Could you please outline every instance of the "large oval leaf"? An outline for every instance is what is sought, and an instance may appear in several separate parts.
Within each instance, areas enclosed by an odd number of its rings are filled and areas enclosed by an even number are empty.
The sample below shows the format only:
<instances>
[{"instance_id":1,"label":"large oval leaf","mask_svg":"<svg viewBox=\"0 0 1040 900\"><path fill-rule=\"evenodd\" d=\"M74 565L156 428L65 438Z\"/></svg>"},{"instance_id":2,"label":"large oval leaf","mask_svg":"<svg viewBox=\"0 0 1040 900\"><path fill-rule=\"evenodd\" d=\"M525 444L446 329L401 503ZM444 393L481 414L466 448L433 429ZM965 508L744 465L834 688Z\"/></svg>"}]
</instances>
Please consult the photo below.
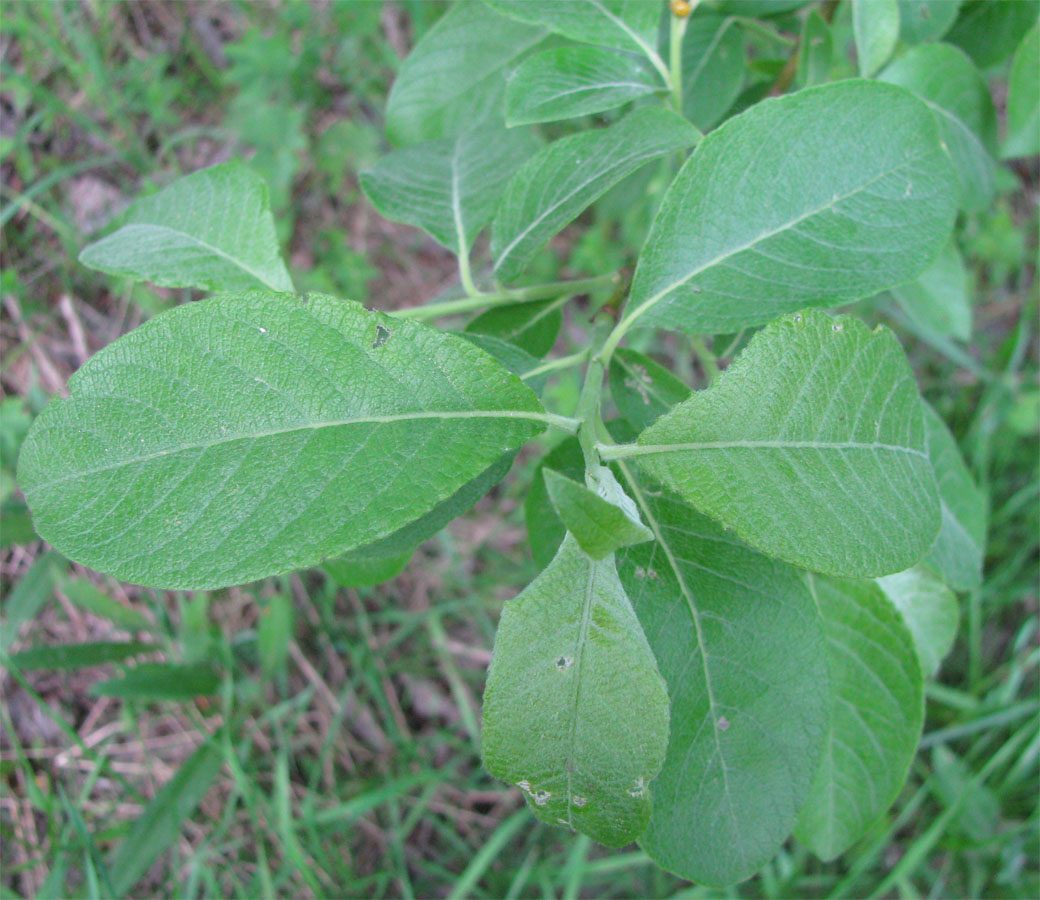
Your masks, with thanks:
<instances>
[{"instance_id":1,"label":"large oval leaf","mask_svg":"<svg viewBox=\"0 0 1040 900\"><path fill-rule=\"evenodd\" d=\"M606 458L634 457L656 478L666 483L695 507L721 521L757 549L796 564L827 573L873 577L906 569L924 556L939 530L938 492L928 454L920 398L906 358L892 333L885 328L872 332L856 319L807 310L769 325L754 337L743 354L708 390L697 392L643 432L635 444L604 449Z\"/></svg>"},{"instance_id":2,"label":"large oval leaf","mask_svg":"<svg viewBox=\"0 0 1040 900\"><path fill-rule=\"evenodd\" d=\"M520 787L538 818L577 829L610 847L624 846L643 832L651 811L651 782L661 768L668 740L668 696L652 652L617 575L613 556L598 562L582 552L573 536L568 535L553 561L533 583L504 607L485 693L482 749L485 765L493 775Z\"/></svg>"},{"instance_id":3,"label":"large oval leaf","mask_svg":"<svg viewBox=\"0 0 1040 900\"><path fill-rule=\"evenodd\" d=\"M670 744L663 768L654 785L654 811L640 843L657 864L683 877L712 885L727 885L751 876L767 862L788 836L810 787L825 733L830 700L820 618L798 571L753 551L661 486L638 479L631 468L621 463L623 481L637 499L642 517L655 533L656 543L631 547L618 554L619 572L667 683L671 702Z\"/></svg>"},{"instance_id":4,"label":"large oval leaf","mask_svg":"<svg viewBox=\"0 0 1040 900\"><path fill-rule=\"evenodd\" d=\"M309 566L392 533L421 516L543 428L546 416L534 394L491 357L461 338L364 309L358 304L319 295L306 300L254 291L182 306L154 319L97 354L70 381L70 398L53 400L35 422L21 451L18 476L40 534L70 558L125 580L166 588L214 588Z\"/></svg>"},{"instance_id":5,"label":"large oval leaf","mask_svg":"<svg viewBox=\"0 0 1040 900\"><path fill-rule=\"evenodd\" d=\"M910 632L881 589L874 582L828 579L809 575L809 583L825 625L832 708L827 740L809 798L800 815L796 836L825 861L834 858L854 843L895 800L914 754L920 736L924 714L923 679Z\"/></svg>"},{"instance_id":6,"label":"large oval leaf","mask_svg":"<svg viewBox=\"0 0 1040 900\"><path fill-rule=\"evenodd\" d=\"M277 291L291 291L293 286L280 255L265 182L243 163L235 160L178 179L154 195L137 200L126 213L120 229L83 249L78 260L85 265L109 273L150 281L160 286L197 288L223 291L265 288Z\"/></svg>"},{"instance_id":7,"label":"large oval leaf","mask_svg":"<svg viewBox=\"0 0 1040 900\"><path fill-rule=\"evenodd\" d=\"M700 143L667 192L640 257L626 315L630 323L711 333L734 332L808 305L832 306L867 296L915 277L934 259L949 235L956 206L951 165L939 142L936 124L927 107L907 92L875 82L849 81L821 86L759 104L723 124Z\"/></svg>"}]
</instances>

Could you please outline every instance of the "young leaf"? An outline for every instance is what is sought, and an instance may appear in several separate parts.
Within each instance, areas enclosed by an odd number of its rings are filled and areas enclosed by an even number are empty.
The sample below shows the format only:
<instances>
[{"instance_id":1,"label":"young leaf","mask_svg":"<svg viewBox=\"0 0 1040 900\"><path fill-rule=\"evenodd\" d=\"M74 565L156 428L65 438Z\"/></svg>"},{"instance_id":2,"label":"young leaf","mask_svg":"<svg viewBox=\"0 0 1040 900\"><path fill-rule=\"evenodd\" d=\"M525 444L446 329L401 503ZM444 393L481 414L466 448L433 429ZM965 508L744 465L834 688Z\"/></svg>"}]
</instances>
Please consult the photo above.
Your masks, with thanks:
<instances>
[{"instance_id":1,"label":"young leaf","mask_svg":"<svg viewBox=\"0 0 1040 900\"><path fill-rule=\"evenodd\" d=\"M133 641L128 642L96 642L32 647L15 654L9 658L9 665L22 670L42 669L55 670L76 669L122 661L146 653L153 652L159 649L156 645Z\"/></svg>"},{"instance_id":2,"label":"young leaf","mask_svg":"<svg viewBox=\"0 0 1040 900\"><path fill-rule=\"evenodd\" d=\"M923 680L913 640L904 622L877 585L872 582L831 579L808 575L808 583L821 613L827 637L827 657L832 698L830 725L820 765L813 782L812 791L800 815L795 836L823 860L833 859L854 843L894 801L902 784L919 741L924 715Z\"/></svg>"},{"instance_id":3,"label":"young leaf","mask_svg":"<svg viewBox=\"0 0 1040 900\"><path fill-rule=\"evenodd\" d=\"M687 399L691 393L689 387L667 370L642 353L626 348L620 348L612 355L609 371L609 383L611 394L620 413L638 430L643 430L676 405Z\"/></svg>"},{"instance_id":4,"label":"young leaf","mask_svg":"<svg viewBox=\"0 0 1040 900\"><path fill-rule=\"evenodd\" d=\"M853 28L860 76L868 77L874 74L890 57L896 45L900 30L900 12L897 0L852 0Z\"/></svg>"},{"instance_id":5,"label":"young leaf","mask_svg":"<svg viewBox=\"0 0 1040 900\"><path fill-rule=\"evenodd\" d=\"M493 336L512 343L536 357L543 357L553 348L562 325L562 307L567 297L533 302L522 302L492 308L474 318L466 327L467 332Z\"/></svg>"},{"instance_id":6,"label":"young leaf","mask_svg":"<svg viewBox=\"0 0 1040 900\"><path fill-rule=\"evenodd\" d=\"M493 223L492 244L496 277L506 281L514 279L544 244L612 186L651 160L686 148L697 142L696 130L677 114L659 107L646 107L635 111L613 126L566 137L543 148L513 175Z\"/></svg>"},{"instance_id":7,"label":"young leaf","mask_svg":"<svg viewBox=\"0 0 1040 900\"><path fill-rule=\"evenodd\" d=\"M620 847L634 840L644 829L651 813L651 782L661 768L668 740L668 695L652 652L615 571L613 557L597 562L582 552L573 536L567 537L553 561L529 587L504 607L485 690L482 750L485 766L492 775L520 787L538 818L579 830L607 846Z\"/></svg>"},{"instance_id":8,"label":"young leaf","mask_svg":"<svg viewBox=\"0 0 1040 900\"><path fill-rule=\"evenodd\" d=\"M506 121L510 126L566 119L610 110L640 97L666 90L660 75L645 58L596 47L560 47L532 55L522 62L512 74L506 87L505 108Z\"/></svg>"},{"instance_id":9,"label":"young leaf","mask_svg":"<svg viewBox=\"0 0 1040 900\"><path fill-rule=\"evenodd\" d=\"M939 40L956 20L961 0L898 0L900 20L900 37L910 45Z\"/></svg>"},{"instance_id":10,"label":"young leaf","mask_svg":"<svg viewBox=\"0 0 1040 900\"><path fill-rule=\"evenodd\" d=\"M539 140L526 129L508 129L485 123L455 137L423 142L398 149L361 174L360 183L373 205L384 217L423 228L443 246L460 256L467 253L478 233L494 216L496 205L510 176L539 146Z\"/></svg>"},{"instance_id":11,"label":"young leaf","mask_svg":"<svg viewBox=\"0 0 1040 900\"><path fill-rule=\"evenodd\" d=\"M903 570L921 559L935 539L940 522L937 488L928 455L920 399L909 365L895 337L886 328L871 332L857 319L809 310L780 319L757 334L736 362L705 391L699 391L643 432L635 444L606 449L605 458L637 458L641 466L697 508L730 527L753 547L799 566L833 574L871 577Z\"/></svg>"},{"instance_id":12,"label":"young leaf","mask_svg":"<svg viewBox=\"0 0 1040 900\"><path fill-rule=\"evenodd\" d=\"M533 393L489 356L462 338L363 309L359 304L314 294L306 300L259 292L222 296L176 308L152 320L97 354L70 381L70 398L53 400L36 420L19 456L19 480L42 536L80 562L126 580L160 587L209 589L303 568L386 536L419 518L501 457L543 429L547 418Z\"/></svg>"},{"instance_id":13,"label":"young leaf","mask_svg":"<svg viewBox=\"0 0 1040 900\"><path fill-rule=\"evenodd\" d=\"M543 569L552 561L564 538L566 530L549 497L545 476L550 469L574 480L583 480L585 468L584 455L577 438L569 437L562 441L548 453L536 469L525 502L525 521L533 558L538 568Z\"/></svg>"},{"instance_id":14,"label":"young leaf","mask_svg":"<svg viewBox=\"0 0 1040 900\"><path fill-rule=\"evenodd\" d=\"M956 590L965 591L979 586L982 581L982 570L985 552L987 509L986 497L976 485L960 453L956 441L934 409L924 403L924 422L928 443L928 451L938 485L941 514L941 528L928 556L928 561L937 568L945 581Z\"/></svg>"},{"instance_id":15,"label":"young leaf","mask_svg":"<svg viewBox=\"0 0 1040 900\"><path fill-rule=\"evenodd\" d=\"M176 664L172 663L141 663L125 671L123 677L95 684L90 690L93 696L110 696L136 700L181 702L192 700L197 697L216 695L220 686L220 675L207 663Z\"/></svg>"},{"instance_id":16,"label":"young leaf","mask_svg":"<svg viewBox=\"0 0 1040 900\"><path fill-rule=\"evenodd\" d=\"M401 65L391 90L386 109L386 131L391 143L398 145L451 136L467 129L500 109L507 74L519 59L547 34L544 28L527 26L501 15L476 0L465 0L454 5L418 42Z\"/></svg>"},{"instance_id":17,"label":"young leaf","mask_svg":"<svg viewBox=\"0 0 1040 900\"><path fill-rule=\"evenodd\" d=\"M801 88L824 83L828 79L834 59L833 41L830 26L817 10L812 10L804 21L801 38L796 83Z\"/></svg>"},{"instance_id":18,"label":"young leaf","mask_svg":"<svg viewBox=\"0 0 1040 900\"><path fill-rule=\"evenodd\" d=\"M946 44L930 44L914 48L894 62L879 75L880 80L907 88L924 101L935 114L941 137L953 161L960 188L961 205L967 210L980 210L988 207L994 191L997 130L994 106L986 83L970 59L959 49Z\"/></svg>"},{"instance_id":19,"label":"young leaf","mask_svg":"<svg viewBox=\"0 0 1040 900\"><path fill-rule=\"evenodd\" d=\"M968 274L955 243L950 241L931 266L914 281L893 288L892 293L907 316L926 332L941 336L951 336L966 342L971 337L972 307L968 292Z\"/></svg>"},{"instance_id":20,"label":"young leaf","mask_svg":"<svg viewBox=\"0 0 1040 900\"><path fill-rule=\"evenodd\" d=\"M489 6L519 21L548 28L557 33L576 41L606 46L628 51L638 51L650 56L655 54L660 7L658 3L638 0L484 0Z\"/></svg>"},{"instance_id":21,"label":"young leaf","mask_svg":"<svg viewBox=\"0 0 1040 900\"><path fill-rule=\"evenodd\" d=\"M742 32L732 17L707 14L691 17L684 37L682 47L683 113L700 129L706 132L717 124L737 99L744 85L745 75L745 52Z\"/></svg>"},{"instance_id":22,"label":"young leaf","mask_svg":"<svg viewBox=\"0 0 1040 900\"><path fill-rule=\"evenodd\" d=\"M548 494L566 530L574 536L582 550L593 558L599 560L625 546L652 540L654 535L640 520L638 511L619 485L609 469L601 468L598 474L599 484L596 493L579 482L552 470L546 470L544 474Z\"/></svg>"},{"instance_id":23,"label":"young leaf","mask_svg":"<svg viewBox=\"0 0 1040 900\"><path fill-rule=\"evenodd\" d=\"M222 768L223 757L216 739L208 739L181 766L173 777L155 796L145 808L113 855L109 867L113 875L113 887L116 897L124 897L145 874L160 855L176 845L183 820L192 814Z\"/></svg>"},{"instance_id":24,"label":"young leaf","mask_svg":"<svg viewBox=\"0 0 1040 900\"><path fill-rule=\"evenodd\" d=\"M105 272L149 281L161 286L227 291L263 288L291 293L293 286L279 252L266 183L242 162L235 160L182 177L157 193L139 200L128 210L120 229L83 249L79 262Z\"/></svg>"},{"instance_id":25,"label":"young leaf","mask_svg":"<svg viewBox=\"0 0 1040 900\"><path fill-rule=\"evenodd\" d=\"M926 566L916 566L910 570L876 579L878 583L892 604L900 613L913 638L917 656L925 676L932 676L937 672L942 660L953 646L958 627L959 609L955 594Z\"/></svg>"},{"instance_id":26,"label":"young leaf","mask_svg":"<svg viewBox=\"0 0 1040 900\"><path fill-rule=\"evenodd\" d=\"M1003 158L1014 158L1040 154L1040 24L1034 24L1022 41L1015 53L1008 84L1006 139L1000 151Z\"/></svg>"},{"instance_id":27,"label":"young leaf","mask_svg":"<svg viewBox=\"0 0 1040 900\"><path fill-rule=\"evenodd\" d=\"M850 81L824 85L762 103L723 124L702 141L667 191L638 262L626 318L648 327L681 328L694 333L732 333L808 305L833 307L912 279L928 266L948 239L955 211L951 166L939 143L936 125L926 106L903 90L874 82Z\"/></svg>"},{"instance_id":28,"label":"young leaf","mask_svg":"<svg viewBox=\"0 0 1040 900\"><path fill-rule=\"evenodd\" d=\"M619 573L667 682L671 703L670 741L664 766L654 785L655 802L651 822L639 842L657 864L682 877L711 885L728 885L753 875L786 840L809 789L824 736L829 702L822 627L806 586L796 570L753 551L659 485L635 480L633 470L622 462L623 482L636 498L642 517L655 533L657 542L628 548L618 554Z\"/></svg>"}]
</instances>

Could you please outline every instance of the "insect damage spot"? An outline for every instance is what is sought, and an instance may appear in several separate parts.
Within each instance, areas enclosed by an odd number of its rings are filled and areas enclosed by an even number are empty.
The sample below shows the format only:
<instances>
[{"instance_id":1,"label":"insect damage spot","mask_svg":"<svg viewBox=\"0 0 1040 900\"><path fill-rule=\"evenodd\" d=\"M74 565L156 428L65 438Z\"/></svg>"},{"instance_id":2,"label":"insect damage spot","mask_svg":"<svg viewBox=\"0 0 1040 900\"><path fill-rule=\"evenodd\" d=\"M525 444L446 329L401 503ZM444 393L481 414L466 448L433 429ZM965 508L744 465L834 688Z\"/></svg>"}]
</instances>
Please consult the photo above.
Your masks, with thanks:
<instances>
[{"instance_id":1,"label":"insect damage spot","mask_svg":"<svg viewBox=\"0 0 1040 900\"><path fill-rule=\"evenodd\" d=\"M836 322L832 324L832 330L836 333L843 331L844 326L840 323Z\"/></svg>"},{"instance_id":2,"label":"insect damage spot","mask_svg":"<svg viewBox=\"0 0 1040 900\"><path fill-rule=\"evenodd\" d=\"M551 796L551 792L544 790L538 790L532 793L532 798L537 806L545 806Z\"/></svg>"},{"instance_id":3,"label":"insect damage spot","mask_svg":"<svg viewBox=\"0 0 1040 900\"><path fill-rule=\"evenodd\" d=\"M375 327L375 336L371 344L372 349L377 349L386 345L392 336L392 331L378 322Z\"/></svg>"},{"instance_id":4,"label":"insect damage spot","mask_svg":"<svg viewBox=\"0 0 1040 900\"><path fill-rule=\"evenodd\" d=\"M572 802L574 806L579 807L584 807L587 803L587 798L579 795L574 795L572 798Z\"/></svg>"},{"instance_id":5,"label":"insect damage spot","mask_svg":"<svg viewBox=\"0 0 1040 900\"><path fill-rule=\"evenodd\" d=\"M570 667L573 663L573 658L566 656L561 656L556 659L555 664L556 668L561 671L564 671Z\"/></svg>"},{"instance_id":6,"label":"insect damage spot","mask_svg":"<svg viewBox=\"0 0 1040 900\"><path fill-rule=\"evenodd\" d=\"M727 718L723 716L719 718L716 724L719 731L727 731L731 724Z\"/></svg>"},{"instance_id":7,"label":"insect damage spot","mask_svg":"<svg viewBox=\"0 0 1040 900\"><path fill-rule=\"evenodd\" d=\"M643 776L639 776L636 780L634 786L628 790L628 794L633 797L641 797L645 791L645 781Z\"/></svg>"}]
</instances>

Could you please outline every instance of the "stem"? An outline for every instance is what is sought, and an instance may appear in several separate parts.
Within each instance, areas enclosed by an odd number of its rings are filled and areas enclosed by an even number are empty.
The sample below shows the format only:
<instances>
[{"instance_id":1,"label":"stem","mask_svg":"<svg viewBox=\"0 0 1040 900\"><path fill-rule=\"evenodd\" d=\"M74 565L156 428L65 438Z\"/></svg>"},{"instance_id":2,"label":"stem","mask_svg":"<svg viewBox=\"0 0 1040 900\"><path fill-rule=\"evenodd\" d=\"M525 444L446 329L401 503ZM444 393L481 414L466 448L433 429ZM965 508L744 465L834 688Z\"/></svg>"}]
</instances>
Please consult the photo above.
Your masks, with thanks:
<instances>
[{"instance_id":1,"label":"stem","mask_svg":"<svg viewBox=\"0 0 1040 900\"><path fill-rule=\"evenodd\" d=\"M699 335L694 335L690 337L690 341L696 356L708 378L709 384L715 380L719 373L719 369L716 356L708 346L703 336Z\"/></svg>"},{"instance_id":2,"label":"stem","mask_svg":"<svg viewBox=\"0 0 1040 900\"><path fill-rule=\"evenodd\" d=\"M468 298L479 298L483 296L476 286L473 279L468 252L463 246L460 239L459 249L457 254L459 269L460 281L466 293Z\"/></svg>"},{"instance_id":3,"label":"stem","mask_svg":"<svg viewBox=\"0 0 1040 900\"><path fill-rule=\"evenodd\" d=\"M602 383L606 368L605 362L597 355L590 360L576 410L576 416L579 421L578 437L584 457L587 483L591 478L591 474L600 462L596 447L597 443L596 426L599 416ZM596 347L603 339L609 324L609 318L600 318L594 324L590 347Z\"/></svg>"},{"instance_id":4,"label":"stem","mask_svg":"<svg viewBox=\"0 0 1040 900\"><path fill-rule=\"evenodd\" d=\"M576 365L588 359L589 351L584 349L583 351L553 360L548 361L540 365L535 367L521 375L521 380L526 380L550 372Z\"/></svg>"},{"instance_id":5,"label":"stem","mask_svg":"<svg viewBox=\"0 0 1040 900\"><path fill-rule=\"evenodd\" d=\"M552 299L563 294L579 295L617 282L618 272L586 279L548 283L510 290L467 296L463 298L393 311L391 315L399 318L423 320L515 303Z\"/></svg>"},{"instance_id":6,"label":"stem","mask_svg":"<svg viewBox=\"0 0 1040 900\"><path fill-rule=\"evenodd\" d=\"M678 16L673 13L670 20L670 63L669 80L671 88L673 103L677 112L682 114L682 96L683 92L682 77L682 41L689 20L687 16ZM691 11L696 4L696 0L691 5Z\"/></svg>"},{"instance_id":7,"label":"stem","mask_svg":"<svg viewBox=\"0 0 1040 900\"><path fill-rule=\"evenodd\" d=\"M578 434L580 423L578 419L558 415L551 413L544 413L546 414L536 417L540 420L544 421L551 427L558 428L572 434Z\"/></svg>"}]
</instances>

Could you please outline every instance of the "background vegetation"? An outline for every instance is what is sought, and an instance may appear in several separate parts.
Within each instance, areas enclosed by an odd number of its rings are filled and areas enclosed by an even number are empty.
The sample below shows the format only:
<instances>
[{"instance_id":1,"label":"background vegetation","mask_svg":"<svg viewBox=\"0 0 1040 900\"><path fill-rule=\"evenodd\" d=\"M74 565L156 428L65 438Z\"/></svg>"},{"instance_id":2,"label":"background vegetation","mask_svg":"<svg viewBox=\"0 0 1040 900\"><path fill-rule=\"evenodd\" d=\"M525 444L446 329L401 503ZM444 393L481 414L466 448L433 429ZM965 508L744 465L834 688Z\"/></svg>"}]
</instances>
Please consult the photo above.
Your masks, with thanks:
<instances>
[{"instance_id":1,"label":"background vegetation","mask_svg":"<svg viewBox=\"0 0 1040 900\"><path fill-rule=\"evenodd\" d=\"M34 415L91 354L146 318L189 298L189 293L116 283L75 263L77 253L130 199L190 171L241 155L267 179L296 282L389 309L425 302L454 283L454 259L417 230L382 220L359 195L356 172L383 150L381 113L395 67L445 5L431 2L6 2L1 39L0 137L3 306L0 425L3 609L0 651L47 646L36 667L4 669L0 740L0 896L675 897L1040 896L1038 785L1040 758L1038 543L1037 161L1003 166L999 201L963 223L961 248L973 269L975 332L970 344L924 342L895 318L925 395L951 424L991 506L985 586L964 598L959 643L928 690L926 736L900 800L867 838L834 864L822 865L792 841L761 875L723 894L664 875L635 846L617 853L534 822L517 791L490 779L478 764L479 701L500 606L534 575L520 508L540 446L522 455L511 476L473 511L423 547L400 577L372 589L344 590L315 572L209 594L158 592L118 584L63 560L34 540L13 476L18 445ZM600 273L631 262L647 223L623 192L615 191L557 240L537 279ZM110 684L111 666L79 667L59 650L63 644L119 639L128 633L155 641L180 674L125 689ZM751 66L749 89L783 76L782 60L766 39ZM687 380L697 380L688 347L673 340L660 358ZM577 385L564 375L550 384L554 408L574 403ZM1006 89L1007 60L986 72L999 109Z\"/></svg>"}]
</instances>

